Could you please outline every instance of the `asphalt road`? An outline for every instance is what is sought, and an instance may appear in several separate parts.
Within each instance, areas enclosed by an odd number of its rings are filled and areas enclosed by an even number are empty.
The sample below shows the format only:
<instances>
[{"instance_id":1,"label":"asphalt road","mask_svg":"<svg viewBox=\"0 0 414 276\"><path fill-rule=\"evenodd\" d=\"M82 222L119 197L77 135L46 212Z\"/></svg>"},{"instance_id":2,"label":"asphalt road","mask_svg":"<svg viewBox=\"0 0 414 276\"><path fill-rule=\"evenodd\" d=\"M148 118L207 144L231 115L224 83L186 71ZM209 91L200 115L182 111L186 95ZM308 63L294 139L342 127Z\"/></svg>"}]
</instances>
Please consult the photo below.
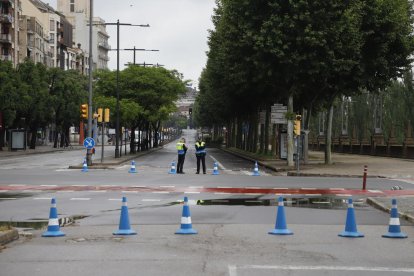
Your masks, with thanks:
<instances>
[{"instance_id":1,"label":"asphalt road","mask_svg":"<svg viewBox=\"0 0 414 276\"><path fill-rule=\"evenodd\" d=\"M91 170L87 173L69 169L69 165L79 164L83 160L84 151L70 151L0 159L0 221L48 221L51 197L56 198L59 217L82 217L75 224L61 228L67 236L59 238L45 238L39 237L44 230L30 230L34 238L23 238L10 244L0 254L0 275L121 275L297 275L414 275L413 254L414 228L402 220L402 230L408 234L408 239L394 240L381 238L388 228L389 215L366 205L362 194L354 195L357 229L365 234L364 238L353 239L337 237L338 233L344 230L347 194L340 192L360 188L361 179L347 178L321 178L276 176L272 172L261 170L261 177L252 177L253 163L214 149L208 149L208 175L195 175L195 151L190 147L184 167L185 175L168 175L172 160L176 160L175 144L136 159L138 174L128 174L129 163L105 170ZM266 233L275 227L277 193L284 194L286 219L289 228L295 233L291 236L274 236ZM113 236L112 232L118 229L122 196L128 197L129 221L139 235L126 237ZM193 226L200 234L192 236L173 235L180 226L183 196L189 197ZM413 188L409 184L387 179L368 179L372 195L397 185ZM190 131L185 134L188 145L193 145L195 132ZM217 161L220 167L220 175L212 176L212 164ZM292 189L301 189L299 194L286 194ZM316 189L334 192L318 195ZM275 189L275 193L262 193L263 189ZM107 148L107 154L114 152Z\"/></svg>"}]
</instances>

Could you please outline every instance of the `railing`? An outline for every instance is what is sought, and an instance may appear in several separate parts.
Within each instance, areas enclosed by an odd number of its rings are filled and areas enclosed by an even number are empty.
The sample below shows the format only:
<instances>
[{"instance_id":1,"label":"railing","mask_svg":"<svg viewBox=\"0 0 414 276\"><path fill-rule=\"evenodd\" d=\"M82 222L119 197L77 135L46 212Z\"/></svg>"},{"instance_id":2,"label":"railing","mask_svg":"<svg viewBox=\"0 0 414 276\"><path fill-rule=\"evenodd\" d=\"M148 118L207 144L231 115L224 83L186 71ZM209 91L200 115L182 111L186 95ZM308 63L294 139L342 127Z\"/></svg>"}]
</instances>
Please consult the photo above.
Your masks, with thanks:
<instances>
[{"instance_id":1,"label":"railing","mask_svg":"<svg viewBox=\"0 0 414 276\"><path fill-rule=\"evenodd\" d=\"M1 60L6 61L11 61L12 63L13 59L11 55L1 55L0 58L1 56Z\"/></svg>"},{"instance_id":2,"label":"railing","mask_svg":"<svg viewBox=\"0 0 414 276\"><path fill-rule=\"evenodd\" d=\"M8 14L0 14L0 22L5 23L13 23L13 16L12 16Z\"/></svg>"},{"instance_id":3,"label":"railing","mask_svg":"<svg viewBox=\"0 0 414 276\"><path fill-rule=\"evenodd\" d=\"M99 42L98 45L100 47L110 50L111 48L111 46L107 43L103 42Z\"/></svg>"},{"instance_id":4,"label":"railing","mask_svg":"<svg viewBox=\"0 0 414 276\"><path fill-rule=\"evenodd\" d=\"M10 42L10 43L12 42L11 35L12 34L0 34L0 40L3 41Z\"/></svg>"}]
</instances>

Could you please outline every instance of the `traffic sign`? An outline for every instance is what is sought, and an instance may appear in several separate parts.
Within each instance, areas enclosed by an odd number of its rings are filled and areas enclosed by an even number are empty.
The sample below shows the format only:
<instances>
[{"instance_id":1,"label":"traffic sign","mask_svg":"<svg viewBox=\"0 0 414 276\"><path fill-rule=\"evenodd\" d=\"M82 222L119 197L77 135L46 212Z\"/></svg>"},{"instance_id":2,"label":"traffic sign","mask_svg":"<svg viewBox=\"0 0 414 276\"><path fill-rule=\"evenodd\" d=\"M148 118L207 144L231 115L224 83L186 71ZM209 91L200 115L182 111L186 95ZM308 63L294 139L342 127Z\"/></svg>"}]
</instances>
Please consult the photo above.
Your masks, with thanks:
<instances>
[{"instance_id":1,"label":"traffic sign","mask_svg":"<svg viewBox=\"0 0 414 276\"><path fill-rule=\"evenodd\" d=\"M94 148L95 144L95 140L93 138L89 137L85 138L85 139L83 143L83 146L88 149L90 149Z\"/></svg>"}]
</instances>

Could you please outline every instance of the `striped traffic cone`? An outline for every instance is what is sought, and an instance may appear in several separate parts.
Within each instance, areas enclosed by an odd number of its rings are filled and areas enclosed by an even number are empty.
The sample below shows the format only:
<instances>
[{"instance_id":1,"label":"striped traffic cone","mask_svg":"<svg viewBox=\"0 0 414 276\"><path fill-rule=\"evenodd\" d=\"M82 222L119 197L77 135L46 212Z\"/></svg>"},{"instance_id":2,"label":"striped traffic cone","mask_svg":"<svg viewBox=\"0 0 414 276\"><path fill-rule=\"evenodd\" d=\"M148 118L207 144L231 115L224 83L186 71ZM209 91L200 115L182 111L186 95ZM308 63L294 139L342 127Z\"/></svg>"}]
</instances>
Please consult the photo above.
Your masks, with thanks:
<instances>
[{"instance_id":1,"label":"striped traffic cone","mask_svg":"<svg viewBox=\"0 0 414 276\"><path fill-rule=\"evenodd\" d=\"M59 225L58 214L56 206L56 199L52 197L51 201L51 205L49 219L47 231L42 234L42 237L56 237L65 236L65 233L61 232L60 229Z\"/></svg>"},{"instance_id":2,"label":"striped traffic cone","mask_svg":"<svg viewBox=\"0 0 414 276\"><path fill-rule=\"evenodd\" d=\"M175 232L175 234L196 234L198 233L194 228L193 230L192 225L190 211L188 204L188 197L184 197L184 204L182 212L181 222L181 226L180 229Z\"/></svg>"},{"instance_id":3,"label":"striped traffic cone","mask_svg":"<svg viewBox=\"0 0 414 276\"><path fill-rule=\"evenodd\" d=\"M136 235L136 233L135 231L131 229L130 225L129 218L127 203L127 198L123 196L122 201L121 215L120 217L119 230L114 232L113 231L113 235Z\"/></svg>"},{"instance_id":4,"label":"striped traffic cone","mask_svg":"<svg viewBox=\"0 0 414 276\"><path fill-rule=\"evenodd\" d=\"M341 232L338 236L345 237L364 237L364 234L361 233L357 231L357 228L355 216L352 197L348 201L348 207L346 220L345 231Z\"/></svg>"},{"instance_id":5,"label":"striped traffic cone","mask_svg":"<svg viewBox=\"0 0 414 276\"><path fill-rule=\"evenodd\" d=\"M212 175L219 175L218 165L217 162L214 162L213 168L213 172Z\"/></svg>"},{"instance_id":6,"label":"striped traffic cone","mask_svg":"<svg viewBox=\"0 0 414 276\"><path fill-rule=\"evenodd\" d=\"M171 164L171 168L169 172L169 174L176 174L177 173L176 170L175 162L173 161Z\"/></svg>"},{"instance_id":7,"label":"striped traffic cone","mask_svg":"<svg viewBox=\"0 0 414 276\"><path fill-rule=\"evenodd\" d=\"M260 176L258 165L257 160L255 163L254 171L253 169L253 174L251 175L256 176Z\"/></svg>"},{"instance_id":8,"label":"striped traffic cone","mask_svg":"<svg viewBox=\"0 0 414 276\"><path fill-rule=\"evenodd\" d=\"M88 168L86 159L84 159L83 164L82 172L88 172Z\"/></svg>"},{"instance_id":9,"label":"striped traffic cone","mask_svg":"<svg viewBox=\"0 0 414 276\"><path fill-rule=\"evenodd\" d=\"M397 206L397 201L396 199L392 199L392 204L391 215L389 223L389 229L387 234L382 235L382 237L391 238L405 238L409 237L405 233L401 232L399 216Z\"/></svg>"},{"instance_id":10,"label":"striped traffic cone","mask_svg":"<svg viewBox=\"0 0 414 276\"><path fill-rule=\"evenodd\" d=\"M283 198L281 197L279 197L278 202L278 207L276 219L275 227L276 228L271 231L267 233L269 234L276 235L292 235L293 233L291 230L287 229L286 219L284 209L284 205Z\"/></svg>"},{"instance_id":11,"label":"striped traffic cone","mask_svg":"<svg viewBox=\"0 0 414 276\"><path fill-rule=\"evenodd\" d=\"M131 166L128 172L129 173L137 173L136 166L136 164L134 160L131 162Z\"/></svg>"}]
</instances>

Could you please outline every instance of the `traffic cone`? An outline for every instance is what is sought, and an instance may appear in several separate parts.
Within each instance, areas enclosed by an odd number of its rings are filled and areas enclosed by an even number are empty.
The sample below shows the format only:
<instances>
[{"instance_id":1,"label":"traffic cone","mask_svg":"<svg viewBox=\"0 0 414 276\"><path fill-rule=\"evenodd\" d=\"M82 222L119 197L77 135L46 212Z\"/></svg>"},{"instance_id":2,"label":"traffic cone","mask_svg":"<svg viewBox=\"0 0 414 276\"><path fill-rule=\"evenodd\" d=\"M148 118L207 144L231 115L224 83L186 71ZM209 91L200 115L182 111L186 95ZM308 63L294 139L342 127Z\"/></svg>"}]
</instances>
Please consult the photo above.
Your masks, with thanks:
<instances>
[{"instance_id":1,"label":"traffic cone","mask_svg":"<svg viewBox=\"0 0 414 276\"><path fill-rule=\"evenodd\" d=\"M65 236L65 233L61 232L60 229L59 225L58 214L56 206L56 199L52 197L48 226L47 231L42 234L42 237L56 237Z\"/></svg>"},{"instance_id":2,"label":"traffic cone","mask_svg":"<svg viewBox=\"0 0 414 276\"><path fill-rule=\"evenodd\" d=\"M126 197L123 197L122 200L121 216L120 217L119 230L115 232L113 232L113 235L136 235L136 233L135 231L131 229L129 221L129 216L128 212L127 201Z\"/></svg>"},{"instance_id":3,"label":"traffic cone","mask_svg":"<svg viewBox=\"0 0 414 276\"><path fill-rule=\"evenodd\" d=\"M131 162L131 166L128 172L131 173L137 173L136 166L136 164L134 160Z\"/></svg>"},{"instance_id":4,"label":"traffic cone","mask_svg":"<svg viewBox=\"0 0 414 276\"><path fill-rule=\"evenodd\" d=\"M392 204L391 215L389 223L389 229L387 234L383 235L382 236L382 237L391 238L405 238L409 237L405 233L401 232L399 216L397 206L397 201L396 199L392 199Z\"/></svg>"},{"instance_id":5,"label":"traffic cone","mask_svg":"<svg viewBox=\"0 0 414 276\"><path fill-rule=\"evenodd\" d=\"M84 159L83 164L82 172L88 172L88 168L86 159Z\"/></svg>"},{"instance_id":6,"label":"traffic cone","mask_svg":"<svg viewBox=\"0 0 414 276\"><path fill-rule=\"evenodd\" d=\"M171 164L171 168L169 172L169 174L176 174L176 168L174 160Z\"/></svg>"},{"instance_id":7,"label":"traffic cone","mask_svg":"<svg viewBox=\"0 0 414 276\"><path fill-rule=\"evenodd\" d=\"M348 201L348 207L346 220L345 231L341 232L338 236L345 237L364 237L364 234L361 233L357 231L357 227L356 222L355 215L352 198L351 197Z\"/></svg>"},{"instance_id":8,"label":"traffic cone","mask_svg":"<svg viewBox=\"0 0 414 276\"><path fill-rule=\"evenodd\" d=\"M255 163L254 171L253 169L253 174L251 175L256 176L260 176L258 165L257 160Z\"/></svg>"},{"instance_id":9,"label":"traffic cone","mask_svg":"<svg viewBox=\"0 0 414 276\"><path fill-rule=\"evenodd\" d=\"M278 206L276 220L275 227L276 228L271 231L267 233L269 234L276 235L292 235L293 233L291 230L287 229L286 219L284 209L284 205L283 198L281 197L279 197L278 202Z\"/></svg>"},{"instance_id":10,"label":"traffic cone","mask_svg":"<svg viewBox=\"0 0 414 276\"><path fill-rule=\"evenodd\" d=\"M184 197L184 203L181 220L181 225L180 229L175 232L175 234L196 234L198 233L194 228L193 230L192 225L190 211L188 204L188 197Z\"/></svg>"},{"instance_id":11,"label":"traffic cone","mask_svg":"<svg viewBox=\"0 0 414 276\"><path fill-rule=\"evenodd\" d=\"M213 171L213 173L211 174L215 175L219 175L219 172L217 162L214 162Z\"/></svg>"}]
</instances>

